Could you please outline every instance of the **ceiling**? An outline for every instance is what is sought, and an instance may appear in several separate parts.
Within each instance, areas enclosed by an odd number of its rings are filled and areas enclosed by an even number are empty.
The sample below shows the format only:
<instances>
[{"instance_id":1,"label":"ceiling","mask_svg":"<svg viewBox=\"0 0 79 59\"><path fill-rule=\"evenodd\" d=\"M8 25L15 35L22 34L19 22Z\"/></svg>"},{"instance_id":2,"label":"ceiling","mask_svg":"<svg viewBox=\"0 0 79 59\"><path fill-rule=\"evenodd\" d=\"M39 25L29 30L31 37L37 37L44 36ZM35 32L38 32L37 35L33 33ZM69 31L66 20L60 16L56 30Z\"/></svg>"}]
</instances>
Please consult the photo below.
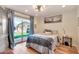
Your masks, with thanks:
<instances>
[{"instance_id":1,"label":"ceiling","mask_svg":"<svg viewBox=\"0 0 79 59\"><path fill-rule=\"evenodd\" d=\"M44 11L40 12L38 12L34 11L33 6L31 5L5 5L3 6L11 9L12 9L16 11L18 11L25 14L35 16L40 16L44 17L51 16L56 14L60 14L67 11L75 10L77 7L76 5L65 5L67 6L63 8L62 5L46 5L46 7ZM29 12L25 12L26 8L28 11Z\"/></svg>"}]
</instances>

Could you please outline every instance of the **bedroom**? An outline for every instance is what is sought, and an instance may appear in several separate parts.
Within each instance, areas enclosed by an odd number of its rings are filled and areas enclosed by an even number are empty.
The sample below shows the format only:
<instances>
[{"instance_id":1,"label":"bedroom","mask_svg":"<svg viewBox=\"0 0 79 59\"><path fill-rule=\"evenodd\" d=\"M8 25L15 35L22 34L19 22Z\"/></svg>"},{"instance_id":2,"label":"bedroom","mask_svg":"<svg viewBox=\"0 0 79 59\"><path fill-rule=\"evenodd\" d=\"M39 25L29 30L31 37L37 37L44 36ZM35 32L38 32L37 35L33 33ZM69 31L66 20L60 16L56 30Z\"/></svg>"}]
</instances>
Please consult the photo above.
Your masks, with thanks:
<instances>
[{"instance_id":1,"label":"bedroom","mask_svg":"<svg viewBox=\"0 0 79 59\"><path fill-rule=\"evenodd\" d=\"M30 24L31 25L29 25L31 29L29 30L31 31L30 34L34 34L32 33L36 34L34 36L34 38L38 38L39 39L41 36L41 38L43 40L39 40L41 43L44 41L41 41L44 40L45 43L49 44L47 41L47 40L49 41L48 39L52 40L51 39L50 37L56 37L54 36L58 37L59 40L57 41L55 38L56 44L55 42L56 46L53 48L55 48L54 51L57 47L56 53L68 53L66 54L71 53L73 53L78 54L79 46L79 30L78 32L79 28L78 29L79 25L79 22L78 24L79 20L79 6L77 5L44 5L46 6L41 5L37 5L35 9L35 6L29 5L5 5L1 6L3 9L7 9L6 8L17 12L15 14L20 16L24 18L24 19L27 18L28 20L31 19ZM50 51L51 47L50 49L49 45L47 46L45 45L45 47L46 51L44 52L42 52L41 48L42 49L44 49L44 47L41 47L40 45L40 47L37 45L32 44L32 48L34 48L33 45L37 47L35 47L36 50L40 50L41 51L41 53L49 53L47 52L51 53ZM3 24L3 31L5 35L5 24ZM8 44L7 42L5 45L4 48L3 46L1 50L4 49L4 51L6 46L7 46L6 44ZM33 43L37 43L41 45L43 45L45 44L40 44L39 42L30 42ZM64 39L64 41L66 40L69 39L69 41L67 42L62 42ZM41 12L41 9L39 8L42 8L40 7L44 8ZM32 16L34 16L34 21L32 20L33 18ZM11 47L15 44L12 44L12 46L10 45ZM29 42L25 43L27 44L28 43L29 45ZM3 22L5 23L5 19ZM65 45L64 47L61 45ZM22 37L22 38L23 39L25 37ZM27 40L23 42L25 42L28 40L26 39ZM10 27L9 31L11 29ZM44 39L42 38L43 36L44 38ZM52 54L54 52L53 50ZM31 17L28 16L30 15ZM11 17L10 15L9 17ZM23 23L23 21L21 22ZM23 28L23 24L22 25ZM23 35L23 31L22 34ZM45 40L46 39L47 39L46 41ZM21 43L23 43L22 41ZM19 45L18 43L17 45ZM58 48L59 46L59 50ZM40 48L37 48L38 47ZM76 49L73 49L74 48ZM63 51L64 50L66 51ZM69 52L70 51L72 52Z\"/></svg>"}]
</instances>

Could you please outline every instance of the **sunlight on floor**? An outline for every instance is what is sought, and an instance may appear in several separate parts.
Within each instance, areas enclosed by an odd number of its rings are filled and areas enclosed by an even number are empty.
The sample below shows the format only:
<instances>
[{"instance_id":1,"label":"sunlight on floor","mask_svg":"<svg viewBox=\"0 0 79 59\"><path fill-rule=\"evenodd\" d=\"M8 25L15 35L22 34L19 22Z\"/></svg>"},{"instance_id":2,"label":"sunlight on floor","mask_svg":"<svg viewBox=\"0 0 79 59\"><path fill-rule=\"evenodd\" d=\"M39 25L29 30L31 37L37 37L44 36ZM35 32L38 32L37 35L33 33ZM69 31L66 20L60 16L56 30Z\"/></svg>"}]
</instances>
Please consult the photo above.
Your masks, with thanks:
<instances>
[{"instance_id":1,"label":"sunlight on floor","mask_svg":"<svg viewBox=\"0 0 79 59\"><path fill-rule=\"evenodd\" d=\"M13 49L14 54L26 54L27 53L26 50L26 46L25 48L26 42L23 43L19 44L18 44L14 47L14 51Z\"/></svg>"},{"instance_id":2,"label":"sunlight on floor","mask_svg":"<svg viewBox=\"0 0 79 59\"><path fill-rule=\"evenodd\" d=\"M13 53L16 54L37 54L37 52L33 50L26 47L26 42L18 44L14 47Z\"/></svg>"}]
</instances>

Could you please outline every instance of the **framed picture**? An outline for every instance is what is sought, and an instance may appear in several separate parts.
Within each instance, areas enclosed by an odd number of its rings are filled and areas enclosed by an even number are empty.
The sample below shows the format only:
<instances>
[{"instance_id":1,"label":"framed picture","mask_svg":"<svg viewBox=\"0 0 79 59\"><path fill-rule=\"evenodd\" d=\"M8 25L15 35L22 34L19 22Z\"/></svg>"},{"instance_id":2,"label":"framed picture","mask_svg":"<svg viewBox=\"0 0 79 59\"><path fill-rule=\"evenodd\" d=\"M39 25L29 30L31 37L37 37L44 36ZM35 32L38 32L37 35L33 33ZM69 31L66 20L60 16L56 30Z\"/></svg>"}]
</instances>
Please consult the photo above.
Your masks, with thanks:
<instances>
[{"instance_id":1,"label":"framed picture","mask_svg":"<svg viewBox=\"0 0 79 59\"><path fill-rule=\"evenodd\" d=\"M44 19L44 23L55 23L62 22L62 15L55 15L57 16L47 17Z\"/></svg>"}]
</instances>

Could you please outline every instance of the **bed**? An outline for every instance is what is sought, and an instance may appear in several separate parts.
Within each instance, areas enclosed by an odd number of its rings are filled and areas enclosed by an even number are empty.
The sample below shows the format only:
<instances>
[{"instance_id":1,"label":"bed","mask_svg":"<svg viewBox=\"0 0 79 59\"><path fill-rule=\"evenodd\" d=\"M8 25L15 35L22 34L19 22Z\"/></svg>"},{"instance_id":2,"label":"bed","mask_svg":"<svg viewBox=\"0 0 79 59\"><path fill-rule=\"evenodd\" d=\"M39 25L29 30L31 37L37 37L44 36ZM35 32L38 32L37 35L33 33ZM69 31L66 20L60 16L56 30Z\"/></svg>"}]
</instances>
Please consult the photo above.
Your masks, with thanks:
<instances>
[{"instance_id":1,"label":"bed","mask_svg":"<svg viewBox=\"0 0 79 59\"><path fill-rule=\"evenodd\" d=\"M50 54L54 53L54 51L57 45L58 41L58 35L46 35L45 33L43 34L36 34L30 35L27 39L27 40L26 44L27 42L26 46L29 48L30 47L34 49L38 52L42 54Z\"/></svg>"}]
</instances>

